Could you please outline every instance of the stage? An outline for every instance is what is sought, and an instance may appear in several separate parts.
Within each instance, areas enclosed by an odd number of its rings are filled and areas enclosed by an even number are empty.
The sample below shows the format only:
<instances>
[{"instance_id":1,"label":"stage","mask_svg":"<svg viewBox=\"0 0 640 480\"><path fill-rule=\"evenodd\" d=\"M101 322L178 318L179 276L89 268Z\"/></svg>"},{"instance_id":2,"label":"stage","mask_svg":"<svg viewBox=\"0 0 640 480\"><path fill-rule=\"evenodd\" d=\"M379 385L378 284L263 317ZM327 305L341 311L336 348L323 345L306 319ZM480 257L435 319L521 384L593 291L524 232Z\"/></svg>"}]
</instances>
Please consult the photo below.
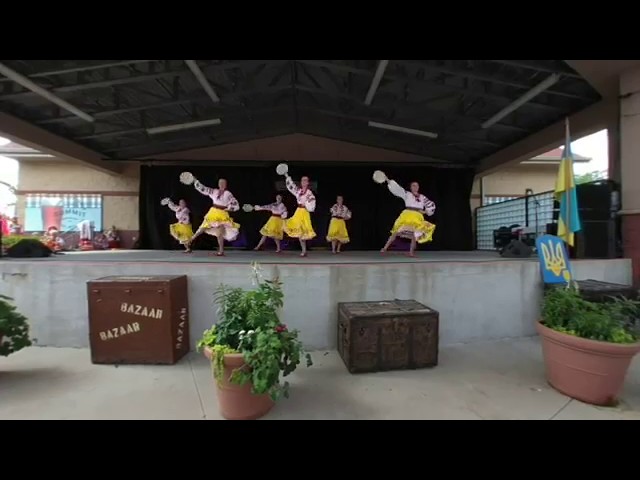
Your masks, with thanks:
<instances>
[{"instance_id":1,"label":"stage","mask_svg":"<svg viewBox=\"0 0 640 480\"><path fill-rule=\"evenodd\" d=\"M187 255L180 251L120 250L112 251L72 252L41 259L0 259L0 293L14 298L18 308L31 320L32 334L41 346L88 347L86 281L110 275L168 275L183 274L188 275L192 347L204 330L216 320L212 293L220 283L251 288L251 262L260 262L265 278L277 275L283 282L285 297L283 320L289 327L299 329L304 343L310 349L334 349L336 345L337 304L341 302L398 299L415 299L439 311L441 345L535 335L534 323L539 313L541 283L537 259L504 259L495 252L418 252L417 258L410 258L403 252L346 252L335 255L328 251L312 251L303 259L296 250L277 254L272 251L228 251L225 257L216 257L202 250ZM573 262L576 278L589 278L623 284L631 284L631 262L627 259L583 260Z\"/></svg>"},{"instance_id":2,"label":"stage","mask_svg":"<svg viewBox=\"0 0 640 480\"><path fill-rule=\"evenodd\" d=\"M449 252L418 252L416 257L411 258L404 252L396 251L383 254L376 252L351 251L347 250L339 254L333 254L328 250L310 251L306 258L300 257L298 250L284 251L278 254L271 250L256 251L234 250L227 250L224 257L217 257L210 251L197 250L190 254L186 254L182 251L142 250L112 250L108 251L68 252L43 259L32 259L32 261L45 262L115 263L183 263L248 264L258 262L265 265L278 264L315 265L348 265L375 264L451 262L480 262L537 261L536 256L525 260L501 258L496 252L484 251ZM26 261L26 259L5 259L11 261Z\"/></svg>"}]
</instances>

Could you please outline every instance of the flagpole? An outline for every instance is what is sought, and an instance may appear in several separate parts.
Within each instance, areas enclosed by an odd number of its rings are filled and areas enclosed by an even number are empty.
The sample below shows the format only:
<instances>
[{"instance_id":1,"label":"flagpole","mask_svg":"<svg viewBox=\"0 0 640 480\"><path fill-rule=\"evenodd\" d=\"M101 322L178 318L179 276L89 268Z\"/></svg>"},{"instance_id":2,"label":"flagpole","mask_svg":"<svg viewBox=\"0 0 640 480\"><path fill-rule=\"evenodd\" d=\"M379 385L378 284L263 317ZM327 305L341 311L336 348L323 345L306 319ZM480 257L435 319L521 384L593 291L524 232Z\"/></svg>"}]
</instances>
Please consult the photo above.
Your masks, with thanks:
<instances>
[{"instance_id":1,"label":"flagpole","mask_svg":"<svg viewBox=\"0 0 640 480\"><path fill-rule=\"evenodd\" d=\"M566 206L565 213L567 218L564 219L568 221L571 214L571 189L570 191L571 183L571 175L572 173L569 168L569 161L565 161L565 184L569 190L565 191L566 197ZM565 150L564 155L565 159L569 159L570 141L570 134L569 119L567 116L565 119ZM569 239L571 234L570 229L570 223L565 225L568 231L567 239Z\"/></svg>"},{"instance_id":2,"label":"flagpole","mask_svg":"<svg viewBox=\"0 0 640 480\"><path fill-rule=\"evenodd\" d=\"M571 207L572 190L571 189L573 172L571 167L570 146L570 133L569 118L565 117L565 149L564 153L565 169L565 183L567 190L565 193L566 204L565 213L566 220L565 227L567 231L567 241L568 247L572 247L569 244L570 235L572 235L570 217L572 212ZM570 276L570 281L566 283L570 286L573 281L577 287L577 285L573 277L573 269L570 261L568 258L568 269Z\"/></svg>"}]
</instances>

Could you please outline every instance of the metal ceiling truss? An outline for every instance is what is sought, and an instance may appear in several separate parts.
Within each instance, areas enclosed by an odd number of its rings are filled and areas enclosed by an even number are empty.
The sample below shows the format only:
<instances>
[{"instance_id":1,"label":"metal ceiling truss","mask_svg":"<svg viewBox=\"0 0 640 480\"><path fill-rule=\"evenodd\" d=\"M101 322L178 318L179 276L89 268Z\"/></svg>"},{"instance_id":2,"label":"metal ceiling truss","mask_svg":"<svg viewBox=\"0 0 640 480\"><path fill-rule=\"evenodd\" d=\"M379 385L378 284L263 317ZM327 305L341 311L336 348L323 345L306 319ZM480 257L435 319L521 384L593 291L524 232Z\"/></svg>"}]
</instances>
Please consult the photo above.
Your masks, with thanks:
<instances>
[{"instance_id":1,"label":"metal ceiling truss","mask_svg":"<svg viewBox=\"0 0 640 480\"><path fill-rule=\"evenodd\" d=\"M268 137L278 134L300 132L419 155L433 162L444 162L454 165L471 164L599 100L597 93L563 61L544 60L166 60L38 61L0 61L0 109L114 159L127 159ZM377 122L402 128L400 132L371 128L368 122ZM153 134L158 127L177 125L181 132ZM219 119L219 125L188 129L193 123ZM412 130L437 133L431 138L406 133ZM532 88L547 81L549 87L532 95Z\"/></svg>"}]
</instances>

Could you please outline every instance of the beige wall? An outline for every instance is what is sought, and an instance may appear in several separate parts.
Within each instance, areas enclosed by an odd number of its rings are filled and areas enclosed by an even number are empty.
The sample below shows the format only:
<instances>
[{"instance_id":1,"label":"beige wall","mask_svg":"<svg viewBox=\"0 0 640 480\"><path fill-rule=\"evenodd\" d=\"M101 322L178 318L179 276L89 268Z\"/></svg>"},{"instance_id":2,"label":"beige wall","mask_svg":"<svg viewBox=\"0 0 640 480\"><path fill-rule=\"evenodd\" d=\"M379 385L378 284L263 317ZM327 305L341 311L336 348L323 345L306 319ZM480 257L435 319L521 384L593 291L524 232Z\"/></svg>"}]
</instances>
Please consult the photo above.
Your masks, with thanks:
<instances>
[{"instance_id":1,"label":"beige wall","mask_svg":"<svg viewBox=\"0 0 640 480\"><path fill-rule=\"evenodd\" d=\"M24 219L25 194L34 193L93 193L103 195L104 227L114 225L120 230L139 230L138 213L139 167L135 165L127 165L124 175L109 174L74 163L68 163L60 161L51 162L37 161L21 161L19 169L17 208L17 214L20 219Z\"/></svg>"},{"instance_id":2,"label":"beige wall","mask_svg":"<svg viewBox=\"0 0 640 480\"><path fill-rule=\"evenodd\" d=\"M558 169L558 165L554 164L550 165L532 165L522 164L515 167L509 167L486 176L484 182L485 195L492 196L513 196L524 195L527 188L532 189L536 194L554 189ZM473 193L480 194L479 181L478 177L474 185Z\"/></svg>"},{"instance_id":3,"label":"beige wall","mask_svg":"<svg viewBox=\"0 0 640 480\"><path fill-rule=\"evenodd\" d=\"M490 174L485 177L484 184L484 195L488 197L503 197L520 196L524 195L527 188L531 188L536 193L546 192L554 189L558 166L557 164L542 165L536 164L518 164L520 165L508 167L496 172ZM481 206L481 177L477 176L474 181L470 203L471 210L475 215L475 209Z\"/></svg>"}]
</instances>

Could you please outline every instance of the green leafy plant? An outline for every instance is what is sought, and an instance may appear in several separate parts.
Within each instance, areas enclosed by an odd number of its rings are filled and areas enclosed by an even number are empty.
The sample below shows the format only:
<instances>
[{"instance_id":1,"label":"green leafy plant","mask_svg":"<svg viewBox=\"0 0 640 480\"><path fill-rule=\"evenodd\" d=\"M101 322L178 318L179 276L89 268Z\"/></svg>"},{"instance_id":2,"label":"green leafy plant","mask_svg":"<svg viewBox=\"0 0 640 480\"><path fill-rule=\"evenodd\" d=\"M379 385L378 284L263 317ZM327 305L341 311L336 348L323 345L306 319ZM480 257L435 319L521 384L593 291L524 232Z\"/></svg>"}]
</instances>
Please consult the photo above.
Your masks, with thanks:
<instances>
[{"instance_id":1,"label":"green leafy plant","mask_svg":"<svg viewBox=\"0 0 640 480\"><path fill-rule=\"evenodd\" d=\"M9 235L2 237L2 246L7 249L11 247L20 241L24 239L39 239L38 237L31 235Z\"/></svg>"},{"instance_id":2,"label":"green leafy plant","mask_svg":"<svg viewBox=\"0 0 640 480\"><path fill-rule=\"evenodd\" d=\"M275 401L282 396L288 397L289 383L281 381L281 377L285 377L294 372L304 356L307 366L312 366L311 356L305 352L299 339L297 330L290 330L280 322L278 312L283 306L284 297L280 279L262 280L258 264L252 264L255 288L251 289L233 288L223 284L215 290L214 300L218 308L218 323L204 333L197 345L198 350L210 348L213 354L212 364L214 376L219 383L224 373L224 354L237 353L242 354L246 365L233 371L230 378L231 382L241 385L251 382L253 394L269 394Z\"/></svg>"},{"instance_id":3,"label":"green leafy plant","mask_svg":"<svg viewBox=\"0 0 640 480\"><path fill-rule=\"evenodd\" d=\"M630 300L623 298L612 298L610 302L597 303L586 300L582 297L576 286L572 284L565 288L553 288L545 292L542 308L542 323L546 326L559 332L587 339L613 343L626 344L640 341L639 319L640 315L640 302Z\"/></svg>"},{"instance_id":4,"label":"green leafy plant","mask_svg":"<svg viewBox=\"0 0 640 480\"><path fill-rule=\"evenodd\" d=\"M18 312L15 306L11 302L12 298L0 294L0 356L7 356L33 344L29 336L29 327L27 318Z\"/></svg>"}]
</instances>

